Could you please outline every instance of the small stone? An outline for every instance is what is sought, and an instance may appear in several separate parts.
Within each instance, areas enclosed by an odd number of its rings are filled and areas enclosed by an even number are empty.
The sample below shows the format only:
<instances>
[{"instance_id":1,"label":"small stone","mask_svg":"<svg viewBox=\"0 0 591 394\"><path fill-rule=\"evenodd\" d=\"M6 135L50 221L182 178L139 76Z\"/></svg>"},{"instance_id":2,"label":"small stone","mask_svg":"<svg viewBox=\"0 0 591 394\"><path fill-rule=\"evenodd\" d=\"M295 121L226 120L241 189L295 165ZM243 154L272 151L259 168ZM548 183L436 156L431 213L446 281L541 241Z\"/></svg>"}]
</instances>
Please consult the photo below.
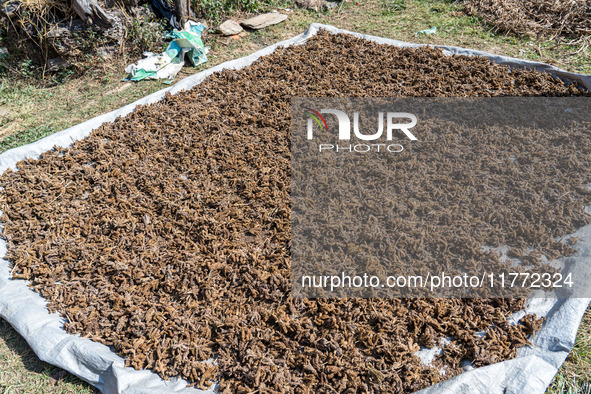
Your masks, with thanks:
<instances>
[{"instance_id":1,"label":"small stone","mask_svg":"<svg viewBox=\"0 0 591 394\"><path fill-rule=\"evenodd\" d=\"M242 31L241 33L234 35L228 37L235 40L239 40L247 34L245 31Z\"/></svg>"},{"instance_id":2,"label":"small stone","mask_svg":"<svg viewBox=\"0 0 591 394\"><path fill-rule=\"evenodd\" d=\"M232 20L228 20L218 26L217 31L219 33L225 36L231 36L236 35L242 32L243 28L236 22Z\"/></svg>"},{"instance_id":3,"label":"small stone","mask_svg":"<svg viewBox=\"0 0 591 394\"><path fill-rule=\"evenodd\" d=\"M48 60L47 63L47 68L46 70L50 72L55 72L68 67L69 63L61 57L56 57L58 58L53 58Z\"/></svg>"},{"instance_id":4,"label":"small stone","mask_svg":"<svg viewBox=\"0 0 591 394\"><path fill-rule=\"evenodd\" d=\"M70 31L65 27L59 25L55 25L47 32L46 37L49 38L58 38L67 37L71 35Z\"/></svg>"},{"instance_id":5,"label":"small stone","mask_svg":"<svg viewBox=\"0 0 591 394\"><path fill-rule=\"evenodd\" d=\"M287 19L287 15L276 12L272 13L263 14L247 19L241 22L241 26L251 29L256 30L260 29L283 22Z\"/></svg>"},{"instance_id":6,"label":"small stone","mask_svg":"<svg viewBox=\"0 0 591 394\"><path fill-rule=\"evenodd\" d=\"M301 8L312 9L316 11L321 11L327 4L326 0L295 0L295 4L299 7Z\"/></svg>"},{"instance_id":7,"label":"small stone","mask_svg":"<svg viewBox=\"0 0 591 394\"><path fill-rule=\"evenodd\" d=\"M111 59L114 53L116 53L117 49L113 46L107 46L105 47L100 47L96 49L96 54L100 57L104 59Z\"/></svg>"}]
</instances>

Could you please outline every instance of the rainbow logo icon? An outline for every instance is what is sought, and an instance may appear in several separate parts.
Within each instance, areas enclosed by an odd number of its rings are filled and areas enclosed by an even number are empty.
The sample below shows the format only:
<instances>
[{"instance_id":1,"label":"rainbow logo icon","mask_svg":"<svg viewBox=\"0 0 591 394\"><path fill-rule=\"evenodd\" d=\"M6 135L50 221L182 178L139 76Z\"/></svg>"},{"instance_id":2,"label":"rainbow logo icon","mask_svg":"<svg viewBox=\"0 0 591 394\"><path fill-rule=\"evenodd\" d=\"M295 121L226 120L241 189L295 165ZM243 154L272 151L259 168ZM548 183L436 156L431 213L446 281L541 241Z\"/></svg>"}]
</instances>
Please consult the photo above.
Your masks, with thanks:
<instances>
[{"instance_id":1,"label":"rainbow logo icon","mask_svg":"<svg viewBox=\"0 0 591 394\"><path fill-rule=\"evenodd\" d=\"M321 113L310 108L303 108L307 111L304 113L312 118L310 119L314 119L321 129L325 129L328 133L328 129L327 124L324 118L321 114Z\"/></svg>"}]
</instances>

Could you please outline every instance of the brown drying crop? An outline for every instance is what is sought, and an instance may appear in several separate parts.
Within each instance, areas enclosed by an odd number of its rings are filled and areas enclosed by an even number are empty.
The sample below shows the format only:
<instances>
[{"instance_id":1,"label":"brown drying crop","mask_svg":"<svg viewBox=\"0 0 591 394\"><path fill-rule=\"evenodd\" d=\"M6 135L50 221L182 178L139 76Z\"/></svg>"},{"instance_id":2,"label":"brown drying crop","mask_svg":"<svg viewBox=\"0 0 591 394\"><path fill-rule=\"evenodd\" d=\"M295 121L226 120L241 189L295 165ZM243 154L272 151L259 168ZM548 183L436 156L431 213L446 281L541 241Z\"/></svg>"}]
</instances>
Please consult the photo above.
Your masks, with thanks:
<instances>
[{"instance_id":1,"label":"brown drying crop","mask_svg":"<svg viewBox=\"0 0 591 394\"><path fill-rule=\"evenodd\" d=\"M482 17L484 21L494 26L497 31L536 37L558 37L570 39L578 39L591 36L591 0L570 0L566 1L558 0L467 0L464 6L467 13L477 17Z\"/></svg>"},{"instance_id":2,"label":"brown drying crop","mask_svg":"<svg viewBox=\"0 0 591 394\"><path fill-rule=\"evenodd\" d=\"M573 85L568 86L544 73L510 69L480 57L445 56L437 48L406 49L377 44L349 36L321 32L304 45L282 48L243 69L218 72L190 90L171 96L98 128L86 139L18 163L18 171L6 171L1 178L4 233L15 278L24 278L49 301L49 309L66 317L66 329L110 346L134 368L150 368L164 377L181 376L200 386L219 380L221 391L296 391L349 392L414 391L460 373L463 358L481 366L512 358L541 324L541 320L529 315L516 325L508 325L507 316L523 307L524 299L294 299L290 297L290 97L513 96L571 96L583 93ZM589 153L588 135L561 142L570 150L575 140L581 145L559 169L546 165L536 175L550 186L574 191L524 200L520 207L533 210L542 202L551 211L546 215L566 231L589 220L580 213L589 196L577 195L573 184L591 176L589 165L582 165L580 155ZM432 367L423 365L414 354L421 346L432 346L447 337L454 337ZM551 177L569 173L579 175L553 183ZM530 226L535 219L526 215L514 219ZM482 147L493 151L499 147L493 138ZM479 208L467 200L461 208L468 212ZM537 236L545 240L552 235L550 228ZM506 199L516 207L519 197ZM201 362L214 357L214 365ZM527 149L541 149L535 142ZM480 340L475 332L487 332ZM540 160L555 158L541 154ZM508 193L522 193L510 187Z\"/></svg>"}]
</instances>

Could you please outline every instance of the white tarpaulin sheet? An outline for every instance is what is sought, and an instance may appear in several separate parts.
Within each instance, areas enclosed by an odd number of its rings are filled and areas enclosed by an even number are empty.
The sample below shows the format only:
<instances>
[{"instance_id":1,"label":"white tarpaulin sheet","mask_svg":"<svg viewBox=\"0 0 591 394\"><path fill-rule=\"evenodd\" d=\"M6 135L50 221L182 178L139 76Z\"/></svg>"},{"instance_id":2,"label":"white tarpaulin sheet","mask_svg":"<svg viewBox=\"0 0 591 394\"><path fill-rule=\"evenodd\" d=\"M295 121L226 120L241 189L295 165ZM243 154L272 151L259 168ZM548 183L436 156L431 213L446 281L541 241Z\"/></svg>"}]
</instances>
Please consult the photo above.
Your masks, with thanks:
<instances>
[{"instance_id":1,"label":"white tarpaulin sheet","mask_svg":"<svg viewBox=\"0 0 591 394\"><path fill-rule=\"evenodd\" d=\"M40 359L69 371L106 393L161 393L178 392L195 393L203 391L186 387L186 382L181 380L164 381L149 370L137 371L124 365L124 360L106 346L78 336L67 334L63 328L63 320L58 314L49 314L41 297L30 289L23 280L10 280L10 268L8 260L0 259L0 316L6 320L23 336ZM440 392L463 393L511 393L516 392L543 393L573 346L578 327L590 299L532 299L526 311L546 316L545 324L532 341L535 346L520 348L517 358L485 367L471 370L422 391L428 393ZM153 103L159 100L167 93L173 94L197 85L209 75L223 69L237 69L247 66L260 57L272 53L277 47L301 44L322 29L337 33L346 33L380 43L405 47L416 47L420 45L344 31L327 25L312 24L306 32L293 38L265 48L249 56L224 63L184 79L176 84L152 94L119 109L97 117L28 145L13 149L0 155L0 174L9 168L15 169L17 162L26 158L33 158L57 145L64 147L87 136L100 125L130 113L137 105ZM480 55L489 58L496 63L545 71L567 82L574 81L586 89L591 89L591 76L571 73L549 65L460 48L443 46L445 54ZM591 225L577 231L579 253L570 259L568 263L587 264L591 261ZM6 243L0 239L0 258L6 254Z\"/></svg>"}]
</instances>

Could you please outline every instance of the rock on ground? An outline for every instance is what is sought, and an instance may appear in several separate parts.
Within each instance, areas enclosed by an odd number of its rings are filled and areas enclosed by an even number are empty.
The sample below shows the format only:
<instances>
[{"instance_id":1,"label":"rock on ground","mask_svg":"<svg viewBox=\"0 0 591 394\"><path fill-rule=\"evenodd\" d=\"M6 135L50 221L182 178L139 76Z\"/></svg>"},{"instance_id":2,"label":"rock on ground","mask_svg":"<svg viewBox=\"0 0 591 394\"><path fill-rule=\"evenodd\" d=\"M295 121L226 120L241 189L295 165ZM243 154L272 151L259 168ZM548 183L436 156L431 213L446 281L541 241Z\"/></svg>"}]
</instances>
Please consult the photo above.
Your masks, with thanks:
<instances>
[{"instance_id":1,"label":"rock on ground","mask_svg":"<svg viewBox=\"0 0 591 394\"><path fill-rule=\"evenodd\" d=\"M287 15L275 12L276 13L272 13L262 14L245 20L241 22L241 26L251 29L256 30L260 29L283 22L287 19Z\"/></svg>"},{"instance_id":2,"label":"rock on ground","mask_svg":"<svg viewBox=\"0 0 591 394\"><path fill-rule=\"evenodd\" d=\"M322 10L323 7L326 6L326 0L295 0L295 4L299 7L301 8L312 9L318 11Z\"/></svg>"},{"instance_id":3,"label":"rock on ground","mask_svg":"<svg viewBox=\"0 0 591 394\"><path fill-rule=\"evenodd\" d=\"M217 31L221 34L225 36L230 36L238 34L243 31L243 28L236 22L232 20L227 20L220 25L218 26Z\"/></svg>"}]
</instances>

